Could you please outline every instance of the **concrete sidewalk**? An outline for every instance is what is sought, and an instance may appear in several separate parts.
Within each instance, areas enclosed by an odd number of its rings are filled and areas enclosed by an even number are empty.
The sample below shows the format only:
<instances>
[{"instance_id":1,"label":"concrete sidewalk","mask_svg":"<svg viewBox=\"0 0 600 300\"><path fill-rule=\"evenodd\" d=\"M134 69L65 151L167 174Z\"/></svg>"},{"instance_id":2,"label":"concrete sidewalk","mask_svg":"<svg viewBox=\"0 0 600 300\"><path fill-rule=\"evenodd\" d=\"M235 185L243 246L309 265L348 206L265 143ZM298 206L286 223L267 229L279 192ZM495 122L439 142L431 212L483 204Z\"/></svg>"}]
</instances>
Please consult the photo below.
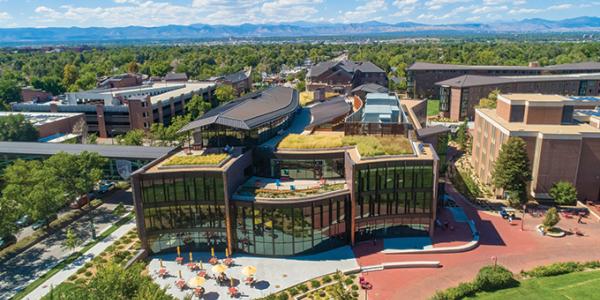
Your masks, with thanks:
<instances>
[{"instance_id":1,"label":"concrete sidewalk","mask_svg":"<svg viewBox=\"0 0 600 300\"><path fill-rule=\"evenodd\" d=\"M25 297L27 299L35 300L40 299L50 292L51 288L59 285L72 275L87 262L92 260L96 256L98 255L120 238L136 226L135 221L135 217L128 222L124 224L107 237L95 245L72 263L57 273ZM109 229L109 226L105 231Z\"/></svg>"}]
</instances>

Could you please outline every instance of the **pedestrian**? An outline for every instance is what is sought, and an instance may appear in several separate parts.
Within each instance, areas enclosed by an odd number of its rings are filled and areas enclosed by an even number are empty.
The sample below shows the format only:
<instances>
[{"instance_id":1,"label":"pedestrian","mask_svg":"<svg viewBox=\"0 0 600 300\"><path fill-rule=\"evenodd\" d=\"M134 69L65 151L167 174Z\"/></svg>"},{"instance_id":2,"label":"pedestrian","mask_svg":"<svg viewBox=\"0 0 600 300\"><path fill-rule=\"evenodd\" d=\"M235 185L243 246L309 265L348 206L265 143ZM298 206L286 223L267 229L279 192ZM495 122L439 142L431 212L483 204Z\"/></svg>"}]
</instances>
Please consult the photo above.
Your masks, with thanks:
<instances>
[{"instance_id":1,"label":"pedestrian","mask_svg":"<svg viewBox=\"0 0 600 300\"><path fill-rule=\"evenodd\" d=\"M511 225L512 223L512 219L513 221L512 216L513 215L509 215L508 217L508 221Z\"/></svg>"},{"instance_id":2,"label":"pedestrian","mask_svg":"<svg viewBox=\"0 0 600 300\"><path fill-rule=\"evenodd\" d=\"M578 224L582 224L582 217L584 216L580 215L579 216L577 222Z\"/></svg>"}]
</instances>

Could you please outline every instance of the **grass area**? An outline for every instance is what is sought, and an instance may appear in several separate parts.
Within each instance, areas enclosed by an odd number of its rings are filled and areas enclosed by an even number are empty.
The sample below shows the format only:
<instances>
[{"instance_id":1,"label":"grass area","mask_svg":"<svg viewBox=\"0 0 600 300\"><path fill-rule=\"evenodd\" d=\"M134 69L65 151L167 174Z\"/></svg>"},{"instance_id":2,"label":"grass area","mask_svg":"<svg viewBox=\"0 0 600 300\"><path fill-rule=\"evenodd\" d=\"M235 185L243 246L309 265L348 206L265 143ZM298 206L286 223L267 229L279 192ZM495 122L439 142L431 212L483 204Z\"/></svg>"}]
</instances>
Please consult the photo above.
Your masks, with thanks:
<instances>
[{"instance_id":1,"label":"grass area","mask_svg":"<svg viewBox=\"0 0 600 300\"><path fill-rule=\"evenodd\" d=\"M238 192L239 195L246 196L254 196L264 198L280 198L301 197L316 194L318 194L335 191L343 189L345 185L341 183L339 184L326 184L318 187L312 188L294 190L284 189L279 190L267 189L259 189L252 187L242 187Z\"/></svg>"},{"instance_id":2,"label":"grass area","mask_svg":"<svg viewBox=\"0 0 600 300\"><path fill-rule=\"evenodd\" d=\"M313 135L306 135L290 134L279 143L278 147L284 149L316 149L337 148L345 146L356 146L359 152L362 156L369 157L384 155L397 155L414 153L410 142L405 136L353 136Z\"/></svg>"},{"instance_id":3,"label":"grass area","mask_svg":"<svg viewBox=\"0 0 600 300\"><path fill-rule=\"evenodd\" d=\"M15 300L22 299L54 275L73 262L98 243L103 240L115 231L120 227L134 218L134 214L130 213L125 217L120 220L114 224L108 229L101 234L97 236L97 239L89 242L81 249L78 251L73 253L59 263L47 272L34 281L25 288L17 293L12 299Z\"/></svg>"},{"instance_id":4,"label":"grass area","mask_svg":"<svg viewBox=\"0 0 600 300\"><path fill-rule=\"evenodd\" d=\"M428 100L427 103L427 116L433 116L438 115L440 111L439 108L440 104L440 100Z\"/></svg>"},{"instance_id":5,"label":"grass area","mask_svg":"<svg viewBox=\"0 0 600 300\"><path fill-rule=\"evenodd\" d=\"M338 272L321 276L286 289L263 298L259 298L258 300L282 300L293 299L303 294L303 299L312 300L345 299L350 300L360 299L360 292L362 292L357 282L357 276L354 274L350 275L346 275L339 271Z\"/></svg>"},{"instance_id":6,"label":"grass area","mask_svg":"<svg viewBox=\"0 0 600 300\"><path fill-rule=\"evenodd\" d=\"M216 154L194 155L182 155L174 156L164 163L163 166L169 166L192 165L217 165L227 158L230 155L222 153L224 154Z\"/></svg>"},{"instance_id":7,"label":"grass area","mask_svg":"<svg viewBox=\"0 0 600 300\"><path fill-rule=\"evenodd\" d=\"M514 300L521 299L592 299L597 299L598 295L598 286L600 286L600 271L589 271L585 272L579 272L550 277L535 278L522 281L519 287L502 290L491 293L480 293L476 296L468 299L510 299Z\"/></svg>"}]
</instances>

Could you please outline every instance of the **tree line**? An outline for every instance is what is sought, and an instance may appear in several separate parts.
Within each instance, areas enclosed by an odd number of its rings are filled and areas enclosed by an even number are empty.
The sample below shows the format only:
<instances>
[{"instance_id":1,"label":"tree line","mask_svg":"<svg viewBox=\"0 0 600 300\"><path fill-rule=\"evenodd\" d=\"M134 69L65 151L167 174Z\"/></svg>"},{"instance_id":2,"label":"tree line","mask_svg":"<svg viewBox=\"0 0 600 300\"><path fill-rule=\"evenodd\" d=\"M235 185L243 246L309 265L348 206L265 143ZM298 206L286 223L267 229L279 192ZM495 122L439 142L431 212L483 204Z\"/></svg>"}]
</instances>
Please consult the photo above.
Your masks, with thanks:
<instances>
[{"instance_id":1,"label":"tree line","mask_svg":"<svg viewBox=\"0 0 600 300\"><path fill-rule=\"evenodd\" d=\"M551 43L496 40L485 42L432 42L392 44L388 43L354 44L298 44L182 46L132 46L98 47L80 51L68 50L57 53L0 51L0 108L7 109L8 103L20 100L19 88L28 85L44 89L55 95L68 91L85 90L96 86L96 78L127 72L137 72L153 76L163 76L170 71L187 73L191 79L204 80L213 76L236 72L246 67L253 67L254 81L259 81L261 72L271 73L279 72L283 65L290 66L302 65L308 58L314 63L330 59L346 51L353 60L370 60L385 70L391 76L404 77L406 68L416 61L439 63L500 65L526 65L533 60L545 65L587 61L600 61L600 42L577 43L573 42ZM403 82L392 88L405 88Z\"/></svg>"}]
</instances>

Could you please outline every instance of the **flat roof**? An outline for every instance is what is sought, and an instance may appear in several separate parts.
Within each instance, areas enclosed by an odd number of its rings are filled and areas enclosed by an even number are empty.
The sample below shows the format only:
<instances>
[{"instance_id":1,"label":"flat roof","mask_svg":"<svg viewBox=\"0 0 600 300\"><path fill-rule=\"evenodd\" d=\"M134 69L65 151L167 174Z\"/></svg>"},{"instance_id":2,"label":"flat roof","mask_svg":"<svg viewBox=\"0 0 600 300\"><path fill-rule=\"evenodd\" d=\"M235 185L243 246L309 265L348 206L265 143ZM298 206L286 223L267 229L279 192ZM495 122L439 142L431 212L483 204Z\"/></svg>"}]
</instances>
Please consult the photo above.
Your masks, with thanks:
<instances>
[{"instance_id":1,"label":"flat roof","mask_svg":"<svg viewBox=\"0 0 600 300\"><path fill-rule=\"evenodd\" d=\"M501 127L500 129L511 136L532 136L530 135L539 133L551 135L577 135L582 136L587 134L600 135L600 129L594 127L584 123L563 125L555 124L548 125L544 124L528 124L521 122L509 122L498 116L494 109L476 109L477 114L478 113L483 117Z\"/></svg>"},{"instance_id":2,"label":"flat roof","mask_svg":"<svg viewBox=\"0 0 600 300\"><path fill-rule=\"evenodd\" d=\"M41 112L0 112L0 117L14 115L24 115L25 119L35 126L39 126L50 123L69 118L83 115L83 113L63 113Z\"/></svg>"},{"instance_id":3,"label":"flat roof","mask_svg":"<svg viewBox=\"0 0 600 300\"><path fill-rule=\"evenodd\" d=\"M185 94L197 91L203 90L216 85L215 83L209 82L192 82L172 83L168 83L160 82L154 84L153 87L156 85L161 85L165 84L178 85L184 84L185 86L179 89L174 90L150 97L152 104L156 104L160 101L164 101L168 100L172 97L177 97L181 95L181 94Z\"/></svg>"},{"instance_id":4,"label":"flat roof","mask_svg":"<svg viewBox=\"0 0 600 300\"><path fill-rule=\"evenodd\" d=\"M513 104L544 105L542 104L565 105L596 105L600 104L600 97L592 96L567 96L552 94L528 93L514 93L510 94L502 94L498 95L498 99L505 102Z\"/></svg>"},{"instance_id":5,"label":"flat roof","mask_svg":"<svg viewBox=\"0 0 600 300\"><path fill-rule=\"evenodd\" d=\"M600 80L600 73L581 73L579 74L542 75L516 76L494 76L472 75L464 75L438 82L435 84L441 86L460 87L468 87L489 85L524 82L534 82L557 81L580 80Z\"/></svg>"},{"instance_id":6,"label":"flat roof","mask_svg":"<svg viewBox=\"0 0 600 300\"><path fill-rule=\"evenodd\" d=\"M585 70L600 70L600 62L585 62L566 64L553 65L542 67L516 66L483 65L471 65L449 64L443 64L423 62L416 62L407 69L409 70L520 70L525 71L529 70L534 71L541 71L545 70L550 71Z\"/></svg>"},{"instance_id":7,"label":"flat roof","mask_svg":"<svg viewBox=\"0 0 600 300\"><path fill-rule=\"evenodd\" d=\"M311 121L308 127L313 127L321 125L330 122L339 117L344 116L351 112L352 106L347 102L343 96L337 96L330 100L320 103L318 103L310 108Z\"/></svg>"},{"instance_id":8,"label":"flat roof","mask_svg":"<svg viewBox=\"0 0 600 300\"><path fill-rule=\"evenodd\" d=\"M208 125L213 124L218 124L240 129L249 130L259 125L296 110L299 106L299 97L297 91L289 87L275 86L262 91L248 94L240 98L231 101L211 110L198 119L188 124L181 129L180 132L188 131Z\"/></svg>"},{"instance_id":9,"label":"flat roof","mask_svg":"<svg viewBox=\"0 0 600 300\"><path fill-rule=\"evenodd\" d=\"M82 144L57 144L47 143L25 142L0 142L0 153L5 154L28 155L42 155L49 156L62 151L67 153L78 154L84 151L95 152L104 157L112 158L154 160L165 155L175 148L169 147L156 147L134 146L110 145Z\"/></svg>"}]
</instances>

